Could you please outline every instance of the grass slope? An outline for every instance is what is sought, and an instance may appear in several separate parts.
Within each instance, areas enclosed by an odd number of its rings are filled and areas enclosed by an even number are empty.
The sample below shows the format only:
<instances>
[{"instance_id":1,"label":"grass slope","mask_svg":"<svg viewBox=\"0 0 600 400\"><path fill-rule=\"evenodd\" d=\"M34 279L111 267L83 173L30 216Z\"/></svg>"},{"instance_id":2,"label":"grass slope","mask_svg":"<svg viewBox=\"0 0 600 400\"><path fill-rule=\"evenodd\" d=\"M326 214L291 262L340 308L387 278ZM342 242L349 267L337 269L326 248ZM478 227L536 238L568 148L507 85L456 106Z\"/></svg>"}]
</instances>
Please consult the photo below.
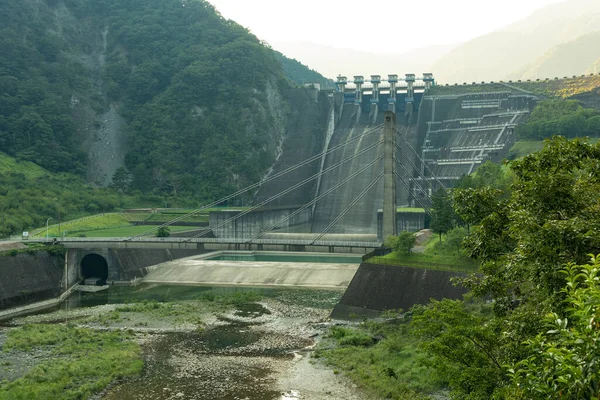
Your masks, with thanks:
<instances>
[{"instance_id":1,"label":"grass slope","mask_svg":"<svg viewBox=\"0 0 600 400\"><path fill-rule=\"evenodd\" d=\"M321 343L314 357L319 358L324 358L326 362L335 368L334 373L341 372L348 376L359 386L372 394L374 398L423 400L444 389L445 385L424 362L424 354L418 347L420 341L410 335L408 322L398 319L394 319L389 322L364 322L356 328L333 327L328 338ZM373 337L378 335L383 338L376 343Z\"/></svg>"},{"instance_id":2,"label":"grass slope","mask_svg":"<svg viewBox=\"0 0 600 400\"><path fill-rule=\"evenodd\" d=\"M134 341L131 334L122 331L104 332L64 325L27 325L10 331L2 350L6 353L28 352L34 349L52 352L51 361L46 361L35 367L21 378L11 382L3 382L0 386L0 400L39 399L87 399L118 379L139 375L143 367L140 348Z\"/></svg>"}]
</instances>

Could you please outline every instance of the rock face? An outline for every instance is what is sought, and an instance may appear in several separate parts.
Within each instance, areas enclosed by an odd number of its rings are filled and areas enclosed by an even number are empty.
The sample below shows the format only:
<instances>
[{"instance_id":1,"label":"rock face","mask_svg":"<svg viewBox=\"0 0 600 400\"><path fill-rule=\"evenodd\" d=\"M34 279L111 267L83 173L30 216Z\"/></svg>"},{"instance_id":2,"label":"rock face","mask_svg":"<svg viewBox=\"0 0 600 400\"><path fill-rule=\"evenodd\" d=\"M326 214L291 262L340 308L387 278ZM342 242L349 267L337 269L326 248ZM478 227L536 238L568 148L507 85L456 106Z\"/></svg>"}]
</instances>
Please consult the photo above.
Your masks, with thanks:
<instances>
[{"instance_id":1,"label":"rock face","mask_svg":"<svg viewBox=\"0 0 600 400\"><path fill-rule=\"evenodd\" d=\"M200 197L214 197L231 192L258 181L281 154L284 138L292 136L304 108L312 102L309 96L298 95L284 76L281 62L272 51L242 27L224 19L205 0L198 0L182 6L177 0L107 1L100 3L90 0L10 1L12 10L0 22L8 22L17 15L28 15L13 29L35 30L37 35L22 34L29 49L35 52L40 78L61 89L53 100L64 111L44 114L44 106L36 110L52 129L53 137L46 141L71 144L65 150L49 156L45 166L53 171L85 172L89 181L100 186L108 186L119 167L126 166L134 189L149 192L194 193ZM79 158L78 171L65 163L76 154ZM0 69L10 64L10 56L0 56ZM35 135L27 137L37 152L41 151ZM61 133L65 125L73 135L67 137ZM18 120L25 111L21 110L10 117ZM51 163L59 153L64 161ZM12 155L23 149L5 149ZM82 166L83 152L87 157L87 166ZM24 72L24 78L31 78L33 74Z\"/></svg>"}]
</instances>

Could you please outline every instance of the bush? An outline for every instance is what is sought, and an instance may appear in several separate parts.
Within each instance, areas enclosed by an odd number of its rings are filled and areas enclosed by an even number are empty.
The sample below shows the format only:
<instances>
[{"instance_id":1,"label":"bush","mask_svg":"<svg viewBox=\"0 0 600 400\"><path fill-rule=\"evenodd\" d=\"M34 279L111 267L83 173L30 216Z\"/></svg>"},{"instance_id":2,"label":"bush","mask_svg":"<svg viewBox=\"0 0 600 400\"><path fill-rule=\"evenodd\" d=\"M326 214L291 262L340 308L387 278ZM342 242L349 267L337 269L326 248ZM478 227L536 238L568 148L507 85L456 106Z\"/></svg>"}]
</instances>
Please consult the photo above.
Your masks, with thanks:
<instances>
[{"instance_id":1,"label":"bush","mask_svg":"<svg viewBox=\"0 0 600 400\"><path fill-rule=\"evenodd\" d=\"M415 244L416 238L415 234L410 232L402 232L397 238L394 249L395 252L399 254L407 255L411 253L411 251Z\"/></svg>"},{"instance_id":2,"label":"bush","mask_svg":"<svg viewBox=\"0 0 600 400\"><path fill-rule=\"evenodd\" d=\"M159 237L169 237L170 235L170 228L168 227L160 227L157 232L156 236Z\"/></svg>"}]
</instances>

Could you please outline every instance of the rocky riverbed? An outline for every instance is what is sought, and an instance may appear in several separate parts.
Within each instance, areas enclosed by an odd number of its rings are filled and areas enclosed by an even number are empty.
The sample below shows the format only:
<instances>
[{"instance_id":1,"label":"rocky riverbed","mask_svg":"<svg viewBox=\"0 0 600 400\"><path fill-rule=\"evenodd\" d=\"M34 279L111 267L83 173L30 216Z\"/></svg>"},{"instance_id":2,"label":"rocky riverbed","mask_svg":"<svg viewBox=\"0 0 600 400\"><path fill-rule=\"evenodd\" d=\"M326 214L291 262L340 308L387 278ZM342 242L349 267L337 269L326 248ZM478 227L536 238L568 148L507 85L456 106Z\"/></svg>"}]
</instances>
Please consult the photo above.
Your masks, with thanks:
<instances>
[{"instance_id":1,"label":"rocky riverbed","mask_svg":"<svg viewBox=\"0 0 600 400\"><path fill-rule=\"evenodd\" d=\"M314 296L307 292L288 291L276 296L264 297L254 301L224 301L203 299L162 302L136 302L125 304L110 304L64 310L15 319L0 334L0 347L8 329L29 324L47 324L68 323L97 330L125 330L133 332L135 340L141 345L144 367L141 376L113 384L94 398L127 400L176 399L272 400L309 399L315 400L336 399L358 400L367 398L348 380L322 364L320 360L311 358L312 350L330 326L328 301L334 303L341 293L333 292L321 292ZM48 349L37 349L31 352L7 353L0 355L0 380L11 381L26 373L40 361L52 356ZM2 368L2 362L10 364L10 368Z\"/></svg>"}]
</instances>

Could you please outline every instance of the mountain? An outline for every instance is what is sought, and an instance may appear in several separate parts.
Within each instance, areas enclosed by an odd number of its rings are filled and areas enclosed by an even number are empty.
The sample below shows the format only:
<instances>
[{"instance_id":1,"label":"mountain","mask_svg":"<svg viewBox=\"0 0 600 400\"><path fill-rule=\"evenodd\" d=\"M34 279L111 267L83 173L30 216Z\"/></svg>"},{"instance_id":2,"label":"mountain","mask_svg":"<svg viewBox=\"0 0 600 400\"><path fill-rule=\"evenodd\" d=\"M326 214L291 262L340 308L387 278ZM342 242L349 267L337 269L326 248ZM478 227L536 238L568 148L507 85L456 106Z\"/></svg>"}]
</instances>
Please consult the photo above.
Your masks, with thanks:
<instances>
[{"instance_id":1,"label":"mountain","mask_svg":"<svg viewBox=\"0 0 600 400\"><path fill-rule=\"evenodd\" d=\"M397 53L374 53L334 47L307 42L281 42L273 44L274 48L286 55L300 60L329 78L333 78L341 74L350 77L361 74L368 76L372 74L384 75L393 73L400 74L411 73L420 74L429 71L431 64L445 53L451 50L454 46L446 45L429 47L403 52L399 48Z\"/></svg>"},{"instance_id":2,"label":"mountain","mask_svg":"<svg viewBox=\"0 0 600 400\"><path fill-rule=\"evenodd\" d=\"M294 77L285 77L283 63L294 63L275 54L245 28L221 16L205 0L3 0L0 10L0 151L21 160L32 161L52 172L72 172L100 186L108 186L117 170L120 184L128 190L165 195L183 194L197 198L214 198L261 179L278 155L278 148L289 124L292 79L302 75L317 76L302 65L295 65Z\"/></svg>"},{"instance_id":3,"label":"mountain","mask_svg":"<svg viewBox=\"0 0 600 400\"><path fill-rule=\"evenodd\" d=\"M330 89L335 87L334 80L326 78L318 72L308 67L295 59L288 58L278 51L275 51L275 55L281 64L285 75L288 78L297 85L302 86L308 83L319 83L322 88Z\"/></svg>"},{"instance_id":4,"label":"mountain","mask_svg":"<svg viewBox=\"0 0 600 400\"><path fill-rule=\"evenodd\" d=\"M557 46L600 30L600 2L593 0L572 0L550 5L539 10L530 16L503 29L474 39L457 47L433 64L431 69L436 75L439 81L446 83L497 80L513 77ZM557 75L573 75L575 72L563 67ZM536 76L542 79L546 76Z\"/></svg>"},{"instance_id":5,"label":"mountain","mask_svg":"<svg viewBox=\"0 0 600 400\"><path fill-rule=\"evenodd\" d=\"M534 79L540 77L559 77L577 75L594 72L594 69L597 69L600 58L600 30L596 32L582 36L572 41L561 44L555 47L517 74L520 79Z\"/></svg>"}]
</instances>

